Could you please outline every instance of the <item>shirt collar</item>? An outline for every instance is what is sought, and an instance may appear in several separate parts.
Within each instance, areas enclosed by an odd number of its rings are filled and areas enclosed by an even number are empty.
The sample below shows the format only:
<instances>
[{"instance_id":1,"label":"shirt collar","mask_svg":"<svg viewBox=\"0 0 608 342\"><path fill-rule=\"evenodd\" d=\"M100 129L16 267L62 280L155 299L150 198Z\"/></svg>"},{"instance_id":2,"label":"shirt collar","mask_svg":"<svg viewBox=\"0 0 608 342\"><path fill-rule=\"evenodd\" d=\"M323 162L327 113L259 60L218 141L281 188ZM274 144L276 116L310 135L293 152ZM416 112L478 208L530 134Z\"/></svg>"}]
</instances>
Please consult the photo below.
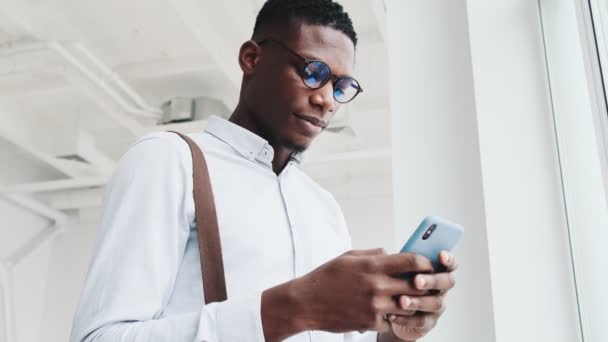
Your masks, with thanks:
<instances>
[{"instance_id":1,"label":"shirt collar","mask_svg":"<svg viewBox=\"0 0 608 342\"><path fill-rule=\"evenodd\" d=\"M243 157L250 160L260 162L267 165L272 166L272 161L274 157L274 151L271 145L264 139L250 131L223 118L214 115L209 118L205 132L209 133L227 144ZM291 155L290 159L296 162L299 166L303 160L303 156L301 152L296 152Z\"/></svg>"}]
</instances>

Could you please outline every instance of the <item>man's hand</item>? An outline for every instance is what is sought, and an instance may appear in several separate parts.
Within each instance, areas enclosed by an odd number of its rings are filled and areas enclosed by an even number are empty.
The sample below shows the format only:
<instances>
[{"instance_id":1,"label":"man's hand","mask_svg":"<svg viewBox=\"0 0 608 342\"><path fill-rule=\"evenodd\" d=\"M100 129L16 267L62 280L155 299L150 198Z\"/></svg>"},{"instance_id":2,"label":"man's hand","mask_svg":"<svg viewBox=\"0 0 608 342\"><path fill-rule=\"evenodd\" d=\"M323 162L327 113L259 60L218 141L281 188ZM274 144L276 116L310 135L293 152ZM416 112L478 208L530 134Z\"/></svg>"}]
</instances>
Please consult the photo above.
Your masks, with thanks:
<instances>
[{"instance_id":1,"label":"man's hand","mask_svg":"<svg viewBox=\"0 0 608 342\"><path fill-rule=\"evenodd\" d=\"M400 308L404 310L410 310L409 315L389 314L389 321L391 324L391 331L380 335L379 341L415 341L426 335L436 324L441 315L445 310L444 298L448 290L454 287L455 283L453 273L457 267L454 257L447 252L443 251L440 255L440 261L445 271L431 275L417 275L414 279L415 288L421 290L430 291L429 294L421 296L410 296L404 295L399 297Z\"/></svg>"},{"instance_id":2,"label":"man's hand","mask_svg":"<svg viewBox=\"0 0 608 342\"><path fill-rule=\"evenodd\" d=\"M391 331L390 323L383 318L385 314L407 315L413 308L402 309L395 299L402 295L417 299L416 305L422 306L426 301L423 296L428 294L428 289L416 289L413 282L394 277L403 273L416 273L428 274L434 271L431 262L423 256L409 253L400 253L388 255L381 249L360 251L350 251L322 265L306 275L265 291L262 296L262 320L264 332L267 341L281 340L299 332L307 330L319 330L338 333L342 332L371 330L380 331ZM433 275L427 281L431 288L448 286L442 284L449 280L447 276Z\"/></svg>"}]
</instances>

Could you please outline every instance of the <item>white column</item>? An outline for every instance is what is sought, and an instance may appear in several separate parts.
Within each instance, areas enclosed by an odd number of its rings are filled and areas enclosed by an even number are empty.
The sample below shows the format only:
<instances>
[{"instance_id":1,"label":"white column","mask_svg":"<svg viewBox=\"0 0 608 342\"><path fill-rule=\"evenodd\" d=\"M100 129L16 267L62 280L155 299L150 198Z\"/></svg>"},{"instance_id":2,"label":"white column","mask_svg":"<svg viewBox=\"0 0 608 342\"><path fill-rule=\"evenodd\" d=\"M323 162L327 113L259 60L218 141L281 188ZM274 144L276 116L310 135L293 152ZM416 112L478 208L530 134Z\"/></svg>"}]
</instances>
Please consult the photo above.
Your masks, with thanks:
<instances>
[{"instance_id":1,"label":"white column","mask_svg":"<svg viewBox=\"0 0 608 342\"><path fill-rule=\"evenodd\" d=\"M538 3L530 0L409 1L387 0L389 56L390 62L396 235L405 240L424 214L438 214L465 225L465 239L455 252L462 266L457 275L458 285L448 298L448 311L426 341L475 342L547 341L570 342L580 341L576 301L558 159L544 54Z\"/></svg>"},{"instance_id":2,"label":"white column","mask_svg":"<svg viewBox=\"0 0 608 342\"><path fill-rule=\"evenodd\" d=\"M559 167L558 153L555 137L538 1L526 0L468 0L469 29L474 76L488 241L496 338L498 342L527 341L580 342L576 301Z\"/></svg>"},{"instance_id":3,"label":"white column","mask_svg":"<svg viewBox=\"0 0 608 342\"><path fill-rule=\"evenodd\" d=\"M400 248L425 215L432 214L448 218L465 225L465 237L454 252L461 267L456 274L457 286L449 295L447 301L448 308L438 325L424 342L494 342L494 327L490 279L488 246L485 227L485 218L477 128L466 9L466 0L430 0L418 1L386 0L388 27L389 63L392 130L395 231L395 249Z\"/></svg>"}]
</instances>

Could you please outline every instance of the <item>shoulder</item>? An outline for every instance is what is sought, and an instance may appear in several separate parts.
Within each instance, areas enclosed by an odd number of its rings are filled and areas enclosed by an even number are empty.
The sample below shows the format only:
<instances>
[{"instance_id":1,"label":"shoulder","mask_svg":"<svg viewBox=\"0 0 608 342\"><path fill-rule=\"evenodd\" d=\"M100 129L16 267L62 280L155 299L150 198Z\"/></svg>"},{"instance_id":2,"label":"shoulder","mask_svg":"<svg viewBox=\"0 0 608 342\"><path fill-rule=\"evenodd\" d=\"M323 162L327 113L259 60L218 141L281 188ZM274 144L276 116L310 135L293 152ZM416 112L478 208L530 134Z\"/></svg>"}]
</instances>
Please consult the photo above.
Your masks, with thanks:
<instances>
[{"instance_id":1,"label":"shoulder","mask_svg":"<svg viewBox=\"0 0 608 342\"><path fill-rule=\"evenodd\" d=\"M191 152L186 142L177 134L170 132L156 132L146 134L130 145L120 159L114 172L113 179L131 183L137 180L141 184L147 181L151 183L149 185L163 183L182 183L181 185L188 185L189 175L191 175L192 165Z\"/></svg>"},{"instance_id":2,"label":"shoulder","mask_svg":"<svg viewBox=\"0 0 608 342\"><path fill-rule=\"evenodd\" d=\"M125 153L125 156L135 154L140 155L155 154L159 157L168 157L180 152L188 147L187 145L181 137L175 133L169 132L152 132L154 133L149 133L141 137L136 141L130 145Z\"/></svg>"},{"instance_id":3,"label":"shoulder","mask_svg":"<svg viewBox=\"0 0 608 342\"><path fill-rule=\"evenodd\" d=\"M180 164L188 169L191 167L191 154L190 149L185 140L175 133L166 131L149 133L141 137L129 146L124 154L121 158L119 164L128 163L133 163L159 165L165 165L168 167L172 165ZM201 140L202 133L186 134L201 147Z\"/></svg>"}]
</instances>

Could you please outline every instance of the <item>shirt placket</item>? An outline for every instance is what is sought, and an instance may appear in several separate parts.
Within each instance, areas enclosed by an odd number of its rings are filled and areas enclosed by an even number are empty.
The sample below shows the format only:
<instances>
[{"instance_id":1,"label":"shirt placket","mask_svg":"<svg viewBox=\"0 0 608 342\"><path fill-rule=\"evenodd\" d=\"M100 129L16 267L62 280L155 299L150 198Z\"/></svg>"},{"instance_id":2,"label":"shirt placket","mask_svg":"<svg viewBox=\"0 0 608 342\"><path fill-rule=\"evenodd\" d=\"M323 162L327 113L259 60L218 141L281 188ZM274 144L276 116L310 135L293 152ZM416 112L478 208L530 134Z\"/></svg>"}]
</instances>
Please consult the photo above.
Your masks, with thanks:
<instances>
[{"instance_id":1,"label":"shirt placket","mask_svg":"<svg viewBox=\"0 0 608 342\"><path fill-rule=\"evenodd\" d=\"M295 219L292 211L290 205L290 200L286 181L289 170L289 164L284 170L278 177L278 183L282 201L285 212L287 219L290 231L292 240L293 256L294 263L293 268L293 272L294 278L302 275L301 273L303 269L301 264L299 239L298 238L299 233L296 228Z\"/></svg>"},{"instance_id":2,"label":"shirt placket","mask_svg":"<svg viewBox=\"0 0 608 342\"><path fill-rule=\"evenodd\" d=\"M293 256L294 263L293 268L294 278L302 276L303 272L306 268L302 263L305 259L301 254L303 251L300 244L299 233L296 227L296 222L293 211L290 208L291 199L287 190L288 190L286 186L289 172L291 166L291 162L289 162L283 171L278 177L279 189L282 199L292 238ZM306 335L309 342L313 341L312 332L308 330Z\"/></svg>"}]
</instances>

